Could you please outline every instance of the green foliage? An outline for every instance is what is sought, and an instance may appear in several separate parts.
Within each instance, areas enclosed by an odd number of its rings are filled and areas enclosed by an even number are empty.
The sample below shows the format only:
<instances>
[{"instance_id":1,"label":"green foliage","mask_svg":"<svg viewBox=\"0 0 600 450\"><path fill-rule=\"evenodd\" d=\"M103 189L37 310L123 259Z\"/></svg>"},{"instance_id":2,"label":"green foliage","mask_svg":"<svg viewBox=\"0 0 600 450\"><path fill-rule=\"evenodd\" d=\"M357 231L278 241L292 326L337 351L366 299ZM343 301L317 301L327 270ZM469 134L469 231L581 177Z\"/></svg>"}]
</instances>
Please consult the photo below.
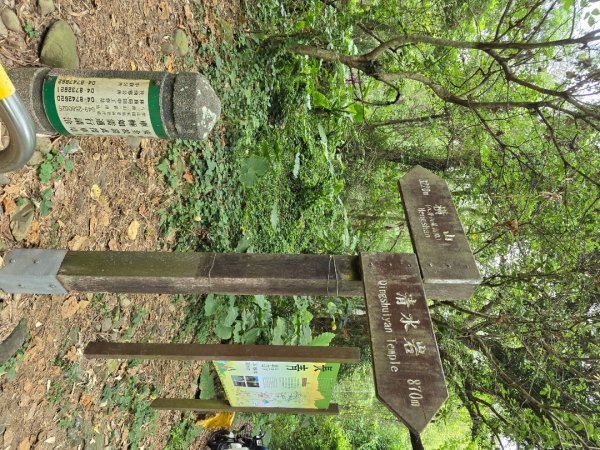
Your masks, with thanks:
<instances>
[{"instance_id":1,"label":"green foliage","mask_svg":"<svg viewBox=\"0 0 600 450\"><path fill-rule=\"evenodd\" d=\"M58 173L62 169L66 172L72 172L74 165L73 160L69 158L67 152L61 152L53 149L45 156L45 160L40 165L38 173L39 181L42 183L47 183L60 177Z\"/></svg>"},{"instance_id":2,"label":"green foliage","mask_svg":"<svg viewBox=\"0 0 600 450\"><path fill-rule=\"evenodd\" d=\"M39 33L38 31L34 29L33 25L28 21L26 21L23 27L23 29L26 34L30 39L39 37Z\"/></svg>"},{"instance_id":3,"label":"green foliage","mask_svg":"<svg viewBox=\"0 0 600 450\"><path fill-rule=\"evenodd\" d=\"M490 448L507 439L526 449L598 445L598 422L597 373L591 362L597 353L598 242L598 103L585 93L598 91L596 44L497 51L522 82L507 79L498 60L488 51L427 43L399 45L369 65L343 66L339 59L296 56L288 50L300 43L350 56L371 51L383 40L410 34L465 41L535 42L562 39L599 15L585 2L565 1L557 8L543 2L396 2L314 2L265 1L244 9L244 29L223 25L226 41L220 42L200 24L195 25L207 38L198 51L207 64L201 68L223 100L223 121L206 142L176 141L157 167L165 182L165 205L160 214L165 241L177 250L295 253L352 253L358 250L412 252L395 182L416 163L436 172L449 182L469 239L484 276L483 286L459 307L432 299L431 308L451 396L423 437L429 448ZM357 339L346 327L357 305L345 299L212 295L177 299L187 312L180 337L191 334L198 340L303 345L331 341L333 330L346 340ZM302 448L407 448L407 434L375 402L372 392L344 393L358 415L317 421L282 417L269 419L277 446ZM587 110L548 90L577 90ZM557 108L520 108L508 102L551 102ZM371 385L368 375L346 372L355 385ZM383 84L375 79L381 72L398 76ZM442 88L464 100L441 96Z\"/></svg>"},{"instance_id":4,"label":"green foliage","mask_svg":"<svg viewBox=\"0 0 600 450\"><path fill-rule=\"evenodd\" d=\"M268 169L268 161L264 158L256 156L252 156L245 160L241 163L240 172L240 178L243 184L247 187L251 187L255 185L259 177L265 175Z\"/></svg>"},{"instance_id":5,"label":"green foliage","mask_svg":"<svg viewBox=\"0 0 600 450\"><path fill-rule=\"evenodd\" d=\"M200 395L200 399L207 400L216 398L215 389L214 380L211 374L211 368L210 364L204 364L201 371L199 383Z\"/></svg>"},{"instance_id":6,"label":"green foliage","mask_svg":"<svg viewBox=\"0 0 600 450\"><path fill-rule=\"evenodd\" d=\"M183 417L175 424L171 430L168 441L165 447L165 450L187 450L199 435L200 431L200 427L195 424L195 416L191 413L185 413Z\"/></svg>"},{"instance_id":7,"label":"green foliage","mask_svg":"<svg viewBox=\"0 0 600 450\"><path fill-rule=\"evenodd\" d=\"M106 404L106 408L115 408L128 413L128 425L129 429L128 440L130 448L135 449L140 448L144 438L148 436L157 425L155 419L158 413L150 408L150 399L158 393L156 389L140 383L132 376L127 376L122 380L113 385L106 384L102 392L101 401Z\"/></svg>"},{"instance_id":8,"label":"green foliage","mask_svg":"<svg viewBox=\"0 0 600 450\"><path fill-rule=\"evenodd\" d=\"M17 351L16 354L4 362L0 367L0 377L5 377L9 380L15 377L18 365L23 361L25 357L23 347Z\"/></svg>"}]
</instances>

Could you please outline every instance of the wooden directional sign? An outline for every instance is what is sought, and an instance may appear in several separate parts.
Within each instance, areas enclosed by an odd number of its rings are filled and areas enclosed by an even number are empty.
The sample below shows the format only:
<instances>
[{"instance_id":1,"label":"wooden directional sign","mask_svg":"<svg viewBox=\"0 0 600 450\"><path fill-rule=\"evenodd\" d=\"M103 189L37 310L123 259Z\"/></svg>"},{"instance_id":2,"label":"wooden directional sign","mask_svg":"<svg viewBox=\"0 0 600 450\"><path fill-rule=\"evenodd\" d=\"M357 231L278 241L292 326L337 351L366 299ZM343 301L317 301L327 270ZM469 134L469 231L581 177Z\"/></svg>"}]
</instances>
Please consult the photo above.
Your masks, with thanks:
<instances>
[{"instance_id":1,"label":"wooden directional sign","mask_svg":"<svg viewBox=\"0 0 600 450\"><path fill-rule=\"evenodd\" d=\"M374 372L377 397L415 433L421 433L448 396L439 354L426 301L415 254L371 253L361 253L361 260L369 326L370 330Z\"/></svg>"},{"instance_id":2,"label":"wooden directional sign","mask_svg":"<svg viewBox=\"0 0 600 450\"><path fill-rule=\"evenodd\" d=\"M400 191L413 245L418 259L427 297L445 300L455 300L468 299L472 294L476 286L482 281L447 185L444 180L421 166L417 166L399 180Z\"/></svg>"}]
</instances>

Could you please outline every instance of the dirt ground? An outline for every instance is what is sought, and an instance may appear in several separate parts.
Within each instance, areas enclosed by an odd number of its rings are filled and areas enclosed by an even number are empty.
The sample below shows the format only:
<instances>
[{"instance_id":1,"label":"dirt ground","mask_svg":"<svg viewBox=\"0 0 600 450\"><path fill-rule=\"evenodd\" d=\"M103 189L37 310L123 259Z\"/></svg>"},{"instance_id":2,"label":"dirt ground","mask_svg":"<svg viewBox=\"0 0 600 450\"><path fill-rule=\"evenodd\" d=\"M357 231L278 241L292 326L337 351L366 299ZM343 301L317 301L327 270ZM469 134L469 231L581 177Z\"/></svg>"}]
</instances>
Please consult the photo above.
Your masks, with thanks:
<instances>
[{"instance_id":1,"label":"dirt ground","mask_svg":"<svg viewBox=\"0 0 600 450\"><path fill-rule=\"evenodd\" d=\"M143 337L155 342L171 342L184 313L166 295L105 295L101 298L90 294L63 296L0 294L0 340L4 339L22 318L26 318L30 340L12 378L0 375L0 449L59 448L126 448L128 413L107 406L101 399L106 384L133 374L140 383L159 387L162 396L193 397L196 393L200 363L164 362L144 362L134 367L83 358L82 351L88 342L98 340L134 341ZM37 167L25 167L9 175L10 184L0 187L0 201L5 206L0 218L0 240L3 250L26 247L80 250L161 250L157 210L168 195L153 169L166 150L167 142L147 139L137 144L122 138L57 138L53 139L53 147L59 151L67 146L77 150L68 156L75 163L72 172L61 172L60 179L49 185L40 185ZM28 23L35 32L12 33L5 39L0 39L0 60L6 68L39 65L38 54L44 31L57 19L67 20L75 30L82 68L136 70L183 70L193 63L201 72L202 64L193 51L202 39L194 25L200 23L218 34L215 24L215 11L233 21L237 7L228 3L215 5L191 0L55 0L56 10L49 16L41 17L35 0L5 1L5 5L14 8L23 25ZM49 186L54 189L53 206L49 215L42 217L37 207L32 225L23 243L15 241L9 227L12 202L20 198L40 199L40 192ZM148 448L163 448L172 428L182 418L180 413L162 412L157 426L141 442ZM169 41L177 28L183 28L191 38L192 56L184 57L164 55L161 45ZM54 384L63 384L70 383L59 398L52 398ZM204 448L201 436L190 448ZM203 6L204 14L198 13L197 4ZM67 376L65 366L75 373Z\"/></svg>"}]
</instances>

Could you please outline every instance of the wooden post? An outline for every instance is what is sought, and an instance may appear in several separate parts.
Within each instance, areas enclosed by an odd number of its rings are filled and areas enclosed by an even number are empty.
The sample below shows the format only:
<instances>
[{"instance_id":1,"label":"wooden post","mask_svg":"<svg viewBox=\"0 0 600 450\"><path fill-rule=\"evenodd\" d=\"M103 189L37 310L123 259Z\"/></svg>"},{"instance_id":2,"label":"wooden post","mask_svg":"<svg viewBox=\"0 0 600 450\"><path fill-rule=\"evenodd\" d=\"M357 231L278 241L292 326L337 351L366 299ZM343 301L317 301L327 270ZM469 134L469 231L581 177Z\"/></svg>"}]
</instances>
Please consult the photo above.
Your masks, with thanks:
<instances>
[{"instance_id":1,"label":"wooden post","mask_svg":"<svg viewBox=\"0 0 600 450\"><path fill-rule=\"evenodd\" d=\"M208 412L223 411L255 413L279 413L296 414L335 415L339 413L339 408L337 404L330 404L327 409L289 408L250 407L232 407L228 402L221 400L207 400L189 399L167 398L157 398L151 403L151 408L159 410L170 410L191 411Z\"/></svg>"},{"instance_id":2,"label":"wooden post","mask_svg":"<svg viewBox=\"0 0 600 450\"><path fill-rule=\"evenodd\" d=\"M356 363L360 362L360 349L355 347L327 347L305 346L261 345L250 345L190 344L155 343L151 344L135 343L91 342L86 346L84 354L87 358L110 359L184 360L215 360L244 361L321 362Z\"/></svg>"},{"instance_id":3,"label":"wooden post","mask_svg":"<svg viewBox=\"0 0 600 450\"><path fill-rule=\"evenodd\" d=\"M135 293L221 293L230 294L301 295L360 297L364 294L357 258L352 256L308 255L193 253L144 252L67 252L57 276L67 291Z\"/></svg>"},{"instance_id":4,"label":"wooden post","mask_svg":"<svg viewBox=\"0 0 600 450\"><path fill-rule=\"evenodd\" d=\"M0 288L9 293L26 293L49 294L75 292L154 293L177 294L204 293L255 295L301 295L353 297L364 297L364 292L359 256L321 255L240 254L214 253L137 252L61 251L60 257L42 278L38 271L42 261L56 258L57 250L18 249L8 253L4 259L10 262L17 259L25 261L14 271L10 265L0 269ZM457 282L443 289L437 279L424 280L424 287L428 297L435 292L435 298L442 300L456 299L457 292L471 291L474 287L468 282L466 287Z\"/></svg>"}]
</instances>

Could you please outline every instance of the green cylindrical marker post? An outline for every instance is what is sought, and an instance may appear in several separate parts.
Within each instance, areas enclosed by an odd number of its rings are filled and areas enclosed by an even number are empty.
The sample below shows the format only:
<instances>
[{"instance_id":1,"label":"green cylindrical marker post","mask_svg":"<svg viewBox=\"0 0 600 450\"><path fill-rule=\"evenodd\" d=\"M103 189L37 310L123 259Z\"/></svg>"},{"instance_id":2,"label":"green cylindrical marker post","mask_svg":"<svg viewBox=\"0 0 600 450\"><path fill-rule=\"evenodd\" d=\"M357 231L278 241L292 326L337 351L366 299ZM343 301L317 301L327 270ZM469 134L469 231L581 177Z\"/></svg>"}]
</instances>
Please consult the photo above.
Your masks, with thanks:
<instances>
[{"instance_id":1,"label":"green cylindrical marker post","mask_svg":"<svg viewBox=\"0 0 600 450\"><path fill-rule=\"evenodd\" d=\"M93 70L81 70L38 68L21 68L10 71L10 76L26 107L32 115L36 132L40 134L54 134L86 136L130 136L146 138L173 139L179 138L197 140L206 138L220 116L221 107L219 99L207 80L199 73L182 73Z\"/></svg>"}]
</instances>

